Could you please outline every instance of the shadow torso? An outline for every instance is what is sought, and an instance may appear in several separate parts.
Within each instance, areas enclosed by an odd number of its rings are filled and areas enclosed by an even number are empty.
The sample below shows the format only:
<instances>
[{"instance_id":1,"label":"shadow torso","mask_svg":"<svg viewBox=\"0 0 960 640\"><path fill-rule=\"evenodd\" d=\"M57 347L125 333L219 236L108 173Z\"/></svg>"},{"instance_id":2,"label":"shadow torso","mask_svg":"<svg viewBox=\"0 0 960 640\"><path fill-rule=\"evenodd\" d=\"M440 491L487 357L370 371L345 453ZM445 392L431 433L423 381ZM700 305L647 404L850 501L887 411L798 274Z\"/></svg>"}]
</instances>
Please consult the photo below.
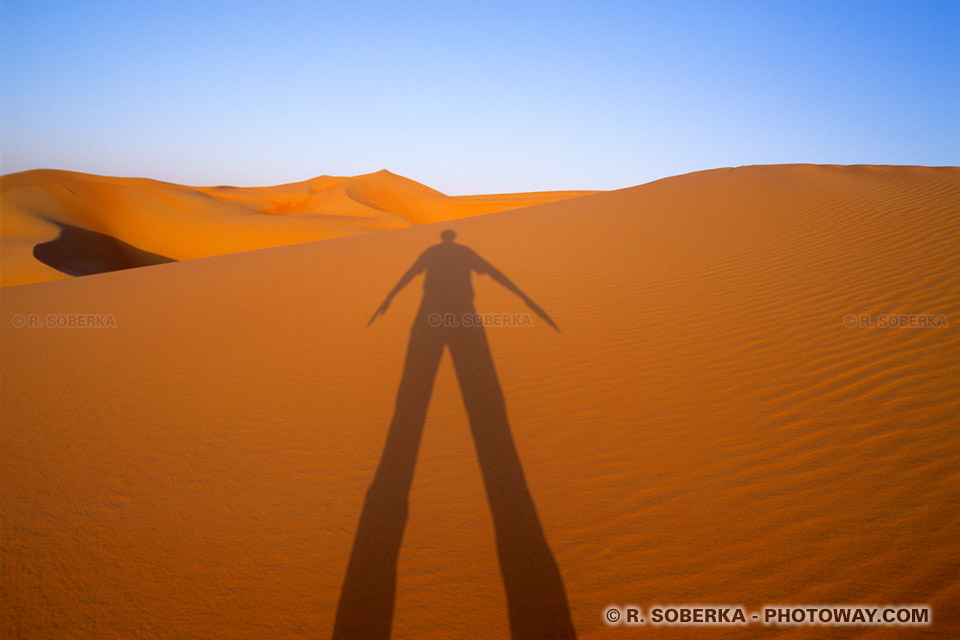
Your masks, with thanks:
<instances>
[{"instance_id":1,"label":"shadow torso","mask_svg":"<svg viewBox=\"0 0 960 640\"><path fill-rule=\"evenodd\" d=\"M425 270L424 291L419 314L432 313L466 312L473 310L473 299L474 293L471 281L471 270L480 273L487 273L486 262L470 248L451 242L446 242L432 246L425 251L418 260L421 268Z\"/></svg>"}]
</instances>

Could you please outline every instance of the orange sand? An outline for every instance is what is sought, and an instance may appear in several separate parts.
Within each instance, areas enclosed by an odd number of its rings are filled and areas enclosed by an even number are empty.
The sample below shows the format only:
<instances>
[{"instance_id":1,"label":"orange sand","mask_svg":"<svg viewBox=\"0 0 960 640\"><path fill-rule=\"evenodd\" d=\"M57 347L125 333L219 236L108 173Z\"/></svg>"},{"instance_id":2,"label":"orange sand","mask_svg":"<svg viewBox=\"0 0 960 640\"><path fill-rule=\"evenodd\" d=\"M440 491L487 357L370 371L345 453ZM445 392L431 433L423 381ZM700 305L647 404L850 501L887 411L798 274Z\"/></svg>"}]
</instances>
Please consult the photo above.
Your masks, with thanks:
<instances>
[{"instance_id":1,"label":"orange sand","mask_svg":"<svg viewBox=\"0 0 960 640\"><path fill-rule=\"evenodd\" d=\"M106 234L140 249L177 260L211 256L463 218L580 196L592 192L576 191L450 197L411 180L385 171L353 177L323 176L299 183L257 188L215 187L190 187L145 179L105 177L64 171L38 170L0 177L2 216L0 283L4 286L33 283L69 277L33 258L33 246L58 237L58 222Z\"/></svg>"},{"instance_id":2,"label":"orange sand","mask_svg":"<svg viewBox=\"0 0 960 640\"><path fill-rule=\"evenodd\" d=\"M535 317L532 327L489 327L487 332L512 431L546 538L559 566L577 632L581 638L960 638L960 219L960 168L803 166L750 167L702 172L508 213L3 289L1 636L7 638L258 638L329 637L361 508L384 444L421 283L415 280L369 329L366 322L398 278L445 227L508 276L558 323L560 334ZM393 633L396 638L508 637L507 612L487 502L453 368L444 356L428 413L400 556ZM935 623L927 628L607 628L600 617L606 605L655 603L816 604L930 604ZM109 314L116 329L15 328L16 314ZM845 328L845 315L943 314L950 326L935 328ZM485 276L473 278L480 312L526 313L523 303ZM152 234L197 256L202 238L187 241L155 217L140 226L142 249Z\"/></svg>"}]
</instances>

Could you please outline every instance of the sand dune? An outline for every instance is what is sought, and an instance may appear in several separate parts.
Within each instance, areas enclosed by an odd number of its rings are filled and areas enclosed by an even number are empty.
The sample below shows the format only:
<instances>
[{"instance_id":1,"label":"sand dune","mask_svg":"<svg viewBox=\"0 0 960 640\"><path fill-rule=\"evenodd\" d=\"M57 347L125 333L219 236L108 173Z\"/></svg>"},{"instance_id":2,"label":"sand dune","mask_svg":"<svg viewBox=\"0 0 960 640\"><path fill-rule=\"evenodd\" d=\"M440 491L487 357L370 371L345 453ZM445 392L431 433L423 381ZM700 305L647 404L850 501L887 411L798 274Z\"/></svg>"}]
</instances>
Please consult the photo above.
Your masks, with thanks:
<instances>
[{"instance_id":1,"label":"sand dune","mask_svg":"<svg viewBox=\"0 0 960 640\"><path fill-rule=\"evenodd\" d=\"M138 251L179 260L190 259L444 221L533 205L584 195L591 192L577 191L451 197L388 171L352 177L323 176L303 182L260 188L214 187L190 187L144 179L106 177L64 171L36 170L0 177L2 267L0 281L6 286L60 279L70 276L51 263L38 260L32 249L38 244L56 242L64 225L104 235L131 247L121 264L140 267L157 261L143 260ZM68 238L57 251L70 261L86 260L88 268L99 266L102 271L114 270L117 260L98 261L103 242L87 248Z\"/></svg>"},{"instance_id":2,"label":"sand dune","mask_svg":"<svg viewBox=\"0 0 960 640\"><path fill-rule=\"evenodd\" d=\"M541 530L560 574L578 637L945 638L960 637L960 338L960 168L791 165L714 170L506 213L4 289L2 420L2 603L0 633L5 637L193 637L202 638L331 637L366 496L385 445L422 282L416 278L368 329L367 321L397 280L445 228L511 280L558 323L557 333L490 277L474 276L478 312L531 317L531 323L485 328L510 427ZM395 638L510 637L508 591L539 600L501 577L495 527L454 367L444 355L430 400L399 554L392 631ZM600 617L609 604L810 604L930 604L934 625L920 628L609 628ZM144 215L138 237L115 233L136 247L178 259L202 254L201 241ZM874 327L885 313L945 319L946 326ZM224 190L209 208L233 206L260 225L244 192ZM100 314L103 328L55 328L77 314ZM162 188L151 197L205 199L195 191ZM10 233L27 237L39 223L24 214ZM356 206L383 206L376 189L368 188ZM36 202L62 197L38 188Z\"/></svg>"}]
</instances>

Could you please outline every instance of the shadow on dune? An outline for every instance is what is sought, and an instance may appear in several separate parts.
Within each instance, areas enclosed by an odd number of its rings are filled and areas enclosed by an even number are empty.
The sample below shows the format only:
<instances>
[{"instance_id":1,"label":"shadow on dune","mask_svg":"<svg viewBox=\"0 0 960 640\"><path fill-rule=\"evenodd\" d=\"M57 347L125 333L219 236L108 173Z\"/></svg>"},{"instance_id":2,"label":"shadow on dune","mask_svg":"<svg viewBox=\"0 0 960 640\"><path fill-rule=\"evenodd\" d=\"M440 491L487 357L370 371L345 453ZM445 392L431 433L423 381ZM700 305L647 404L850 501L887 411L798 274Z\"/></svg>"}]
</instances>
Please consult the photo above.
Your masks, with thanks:
<instances>
[{"instance_id":1,"label":"shadow on dune","mask_svg":"<svg viewBox=\"0 0 960 640\"><path fill-rule=\"evenodd\" d=\"M561 573L546 540L512 439L502 392L483 327L469 320L475 316L470 272L487 274L520 297L542 319L557 328L544 312L500 272L467 247L454 242L454 231L446 230L442 235L444 241L427 249L400 280L370 321L386 311L393 296L418 274L425 271L424 295L412 328L394 413L382 457L366 496L341 593L333 635L334 639L361 638L390 638L397 579L397 562L408 514L408 500L419 444L436 374L445 346L450 351L469 421L494 522L497 551L507 599L509 622L513 638L575 638ZM440 588L455 588L455 585L436 585Z\"/></svg>"},{"instance_id":2,"label":"shadow on dune","mask_svg":"<svg viewBox=\"0 0 960 640\"><path fill-rule=\"evenodd\" d=\"M35 245L33 252L34 258L63 273L74 276L81 276L171 262L176 260L157 254L147 252L108 235L74 226L52 221L62 229L59 236L53 240Z\"/></svg>"}]
</instances>

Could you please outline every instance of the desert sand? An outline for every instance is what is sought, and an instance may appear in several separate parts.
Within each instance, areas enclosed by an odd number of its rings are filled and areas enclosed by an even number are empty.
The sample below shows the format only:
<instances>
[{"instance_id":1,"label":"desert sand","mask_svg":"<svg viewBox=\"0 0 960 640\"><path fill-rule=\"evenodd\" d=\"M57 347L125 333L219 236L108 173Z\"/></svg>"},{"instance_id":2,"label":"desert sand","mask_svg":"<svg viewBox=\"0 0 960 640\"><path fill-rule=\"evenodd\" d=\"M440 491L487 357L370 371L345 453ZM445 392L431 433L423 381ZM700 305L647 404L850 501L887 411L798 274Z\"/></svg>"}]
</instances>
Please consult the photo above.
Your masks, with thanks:
<instances>
[{"instance_id":1,"label":"desert sand","mask_svg":"<svg viewBox=\"0 0 960 640\"><path fill-rule=\"evenodd\" d=\"M591 192L575 191L452 197L386 170L354 177L321 176L307 181L268 187L192 187L140 178L117 178L54 170L35 170L0 177L2 212L0 285L5 286L33 283L98 272L353 235L376 230L395 229L501 211L584 195ZM52 260L38 260L33 248L44 242ZM84 256L76 255L77 244L86 248ZM51 261L66 269L54 268Z\"/></svg>"},{"instance_id":2,"label":"desert sand","mask_svg":"<svg viewBox=\"0 0 960 640\"><path fill-rule=\"evenodd\" d=\"M232 190L184 190L143 182L107 183L69 176L10 177L44 182L21 197L4 238L21 237L26 248L45 232L36 211L70 212L70 221L179 261L123 271L3 288L1 636L32 638L330 638L367 494L384 450L424 276L418 275L368 328L367 323L393 285L445 229L509 279L557 324L558 332L489 275L474 275L476 311L531 320L485 330L511 434L543 537L559 572L572 626L580 638L960 638L960 168L784 165L720 169L518 209L472 217L448 216L438 208L387 208L372 197L338 222L343 230L398 229L315 241L303 199L327 196ZM509 608L492 513L450 353L440 361L413 475L390 626L394 638L510 637ZM610 628L601 619L606 606L670 604L929 604L934 618L929 627ZM99 226L106 212L66 207L67 190L94 189L128 211L149 211L126 227ZM945 319L936 326L867 326L885 313ZM29 261L4 254L4 271L17 282L43 278ZM98 329L49 326L80 314L106 318ZM223 236L214 233L225 216L246 218ZM354 603L343 619L379 615ZM261 241L282 246L219 256ZM518 589L533 608L550 596ZM280 217L255 209L274 197Z\"/></svg>"}]
</instances>

